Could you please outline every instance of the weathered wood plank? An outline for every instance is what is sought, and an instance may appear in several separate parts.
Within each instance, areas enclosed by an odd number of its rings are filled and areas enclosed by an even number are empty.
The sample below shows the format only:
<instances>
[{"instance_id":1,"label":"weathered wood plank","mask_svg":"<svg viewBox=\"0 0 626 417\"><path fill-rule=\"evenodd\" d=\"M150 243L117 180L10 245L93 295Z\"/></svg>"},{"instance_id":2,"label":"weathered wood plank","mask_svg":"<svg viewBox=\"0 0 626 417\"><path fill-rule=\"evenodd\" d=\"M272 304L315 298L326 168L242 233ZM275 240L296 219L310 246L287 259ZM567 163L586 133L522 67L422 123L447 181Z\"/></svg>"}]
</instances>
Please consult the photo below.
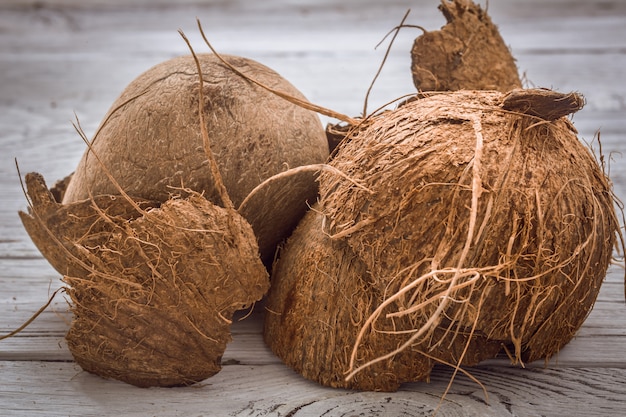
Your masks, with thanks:
<instances>
[{"instance_id":1,"label":"weathered wood plank","mask_svg":"<svg viewBox=\"0 0 626 417\"><path fill-rule=\"evenodd\" d=\"M622 301L610 301L600 298L576 337L546 364L542 360L524 366L533 368L540 367L623 367L626 363L626 304ZM64 336L69 326L71 315L67 310L67 305L62 301L56 303L25 330L19 336L0 342L0 360L71 360L71 355L64 341ZM241 321L235 321L232 327L233 341L229 344L223 360L246 364L273 363L278 361L264 345L261 334L262 328L262 315L258 311ZM4 335L17 327L30 316L31 312L25 313L21 307L12 311L6 308L0 309L0 316L7 318L0 325L0 330ZM485 363L507 367L511 366L505 356ZM622 285L614 284L613 289L622 291ZM26 307L33 306L29 302Z\"/></svg>"},{"instance_id":2,"label":"weathered wood plank","mask_svg":"<svg viewBox=\"0 0 626 417\"><path fill-rule=\"evenodd\" d=\"M81 371L73 362L0 362L0 402L4 414L14 416L57 416L78 413L83 416L120 415L130 416L147 415L282 416L346 416L359 415L382 416L430 416L438 406L453 373L446 368L437 368L429 383L409 384L396 393L364 393L325 388L305 380L281 364L257 365L228 365L218 374L203 384L188 388L158 389L141 389L108 380L105 390L100 378ZM626 412L626 384L626 370L613 368L593 369L522 370L484 367L472 370L472 375L483 384L488 393L488 404L481 386L462 375L458 375L436 415L527 416L594 416L621 415ZM57 382L49 385L48 380Z\"/></svg>"}]
</instances>

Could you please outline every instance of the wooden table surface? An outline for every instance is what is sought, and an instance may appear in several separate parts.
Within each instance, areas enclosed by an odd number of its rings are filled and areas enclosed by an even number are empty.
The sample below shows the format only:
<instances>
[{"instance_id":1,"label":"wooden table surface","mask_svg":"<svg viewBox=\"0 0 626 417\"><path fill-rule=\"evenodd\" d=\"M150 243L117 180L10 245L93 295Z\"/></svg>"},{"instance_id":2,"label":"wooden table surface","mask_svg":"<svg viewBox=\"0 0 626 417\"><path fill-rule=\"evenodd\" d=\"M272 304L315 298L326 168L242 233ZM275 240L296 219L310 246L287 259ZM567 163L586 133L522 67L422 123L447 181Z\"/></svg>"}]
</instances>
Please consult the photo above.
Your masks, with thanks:
<instances>
[{"instance_id":1,"label":"wooden table surface","mask_svg":"<svg viewBox=\"0 0 626 417\"><path fill-rule=\"evenodd\" d=\"M189 52L176 30L183 28L197 51L206 51L194 25L197 16L218 51L254 58L281 73L312 101L348 115L360 115L366 90L383 56L386 45L374 47L410 8L409 23L435 30L445 24L434 0L373 0L164 1L3 0L0 11L0 333L7 333L28 319L61 284L60 276L48 265L26 235L16 212L26 208L15 165L16 158L22 172L39 171L51 183L73 171L85 147L70 123L77 116L85 132L91 136L112 101L134 77L160 61ZM275 358L262 342L259 315L233 325L234 339L225 353L223 371L195 387L165 389L141 389L84 373L73 361L63 338L71 319L66 298L58 295L50 307L19 336L0 342L0 415L34 415L283 416L430 416L439 403L452 372L445 368L436 368L431 383L409 383L396 393L355 392L321 387L300 377ZM573 119L582 140L591 143L600 131L603 154L611 161L610 172L618 198L626 196L626 81L626 2L619 0L491 0L488 10L516 57L527 84L584 93L588 104ZM594 309L574 340L547 364L536 362L521 370L498 358L469 371L487 388L488 400L480 386L463 376L457 377L436 415L551 416L626 416L626 314L623 265L611 266ZM403 29L370 98L369 110L413 90L409 69L409 49L419 30Z\"/></svg>"}]
</instances>

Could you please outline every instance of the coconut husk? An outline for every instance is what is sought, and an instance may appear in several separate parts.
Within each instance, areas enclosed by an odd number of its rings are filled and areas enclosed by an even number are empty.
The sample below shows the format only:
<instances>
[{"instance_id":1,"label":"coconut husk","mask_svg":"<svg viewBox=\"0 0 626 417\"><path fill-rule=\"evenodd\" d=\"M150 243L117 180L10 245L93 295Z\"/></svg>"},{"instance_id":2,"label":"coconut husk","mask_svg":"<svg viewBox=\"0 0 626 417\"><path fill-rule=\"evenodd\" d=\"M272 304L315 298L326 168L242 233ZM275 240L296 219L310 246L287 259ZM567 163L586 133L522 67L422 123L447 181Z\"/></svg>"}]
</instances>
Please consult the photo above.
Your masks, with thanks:
<instances>
[{"instance_id":1,"label":"coconut husk","mask_svg":"<svg viewBox=\"0 0 626 417\"><path fill-rule=\"evenodd\" d=\"M553 92L530 90L524 100L522 90L508 96L494 91L464 91L431 95L369 119L340 143L330 164L346 175L340 176L324 173L320 174L320 224L308 227L305 238L291 238L274 267L267 308L266 341L283 360L309 378L325 384L361 389L395 390L400 382L427 378L430 367L425 358L455 366L474 363L493 355L499 345L506 347L517 364L551 357L572 339L593 306L609 264L619 228L614 209L611 183L588 148L579 141L572 123L564 117L554 119L554 114L578 111L583 98L554 100ZM550 100L554 104L546 117L539 117L537 109ZM331 367L333 349L344 359ZM345 271L353 271L348 284L340 278ZM527 102L529 106L511 106L510 102ZM325 275L328 289L317 283ZM302 366L297 356L307 356Z\"/></svg>"},{"instance_id":2,"label":"coconut husk","mask_svg":"<svg viewBox=\"0 0 626 417\"><path fill-rule=\"evenodd\" d=\"M73 176L73 173L70 174L63 178L59 180L50 188L50 192L51 192L54 199L57 203L62 203L63 199L68 186Z\"/></svg>"},{"instance_id":3,"label":"coconut husk","mask_svg":"<svg viewBox=\"0 0 626 417\"><path fill-rule=\"evenodd\" d=\"M418 91L494 90L505 92L522 86L513 56L499 33L497 26L493 24L486 11L470 0L442 0L439 8L448 22L441 30L427 32L415 39L411 52L411 70L414 84Z\"/></svg>"},{"instance_id":4,"label":"coconut husk","mask_svg":"<svg viewBox=\"0 0 626 417\"><path fill-rule=\"evenodd\" d=\"M300 220L317 198L318 194L317 176L324 167L323 163L294 168L269 178L254 189L239 206L238 211L250 224L258 237L258 241L261 258L266 264L271 265L274 257L276 247L293 232Z\"/></svg>"},{"instance_id":5,"label":"coconut husk","mask_svg":"<svg viewBox=\"0 0 626 417\"><path fill-rule=\"evenodd\" d=\"M439 31L426 31L414 41L411 51L411 70L413 82L418 91L418 95L407 99L398 104L401 106L418 98L420 92L471 90L493 90L503 92L508 92L522 87L514 57L501 36L498 29L485 10L470 0L442 0L439 8L447 20L446 25ZM331 123L326 125L326 135L332 157L333 151L358 123Z\"/></svg>"},{"instance_id":6,"label":"coconut husk","mask_svg":"<svg viewBox=\"0 0 626 417\"><path fill-rule=\"evenodd\" d=\"M207 199L216 203L220 202L201 137L199 105L199 72L193 57L189 54L159 63L132 81L113 104L100 125L78 166L64 196L63 203L85 200L91 195L119 194L120 188L132 197L163 202L182 188L205 194ZM203 77L203 113L210 144L226 189L235 207L239 206L248 194L260 183L273 175L298 166L325 162L329 150L318 114L291 103L252 83L235 73L213 54L197 54ZM292 85L273 70L253 60L236 56L222 55L224 59L244 74L305 102L304 96ZM119 183L119 188L108 179L104 166Z\"/></svg>"},{"instance_id":7,"label":"coconut husk","mask_svg":"<svg viewBox=\"0 0 626 417\"><path fill-rule=\"evenodd\" d=\"M252 228L236 211L216 206L198 194L190 192L188 198L169 200L156 208L149 208L149 203L135 203L119 196L99 196L88 200L62 205L55 201L39 174L28 174L26 179L31 205L30 213L19 213L26 228L36 244L56 268L63 273L74 316L70 329L66 337L69 349L79 365L85 370L107 378L112 378L142 387L188 385L202 380L220 371L222 354L231 338L229 330L233 313L252 304L263 296L269 286L268 273L258 257L258 248Z\"/></svg>"},{"instance_id":8,"label":"coconut husk","mask_svg":"<svg viewBox=\"0 0 626 417\"><path fill-rule=\"evenodd\" d=\"M359 331L367 318L386 295L385 282L372 276L366 265L345 241L330 238L325 216L319 211L320 206L316 205L305 216L287 242L272 270L272 285L266 303L266 315L264 325L264 340L276 355L301 375L326 386L377 391L396 391L404 381L428 380L432 368L437 362L458 363L461 357L464 365L474 365L485 359L495 356L500 349L500 342L489 342L478 336L467 351L463 352L465 345L457 344L451 346L442 344L433 351L429 349L428 343L412 346L388 360L375 364L346 381L346 371L349 367L352 348L356 342ZM362 360L368 360L401 344L406 336L393 334L396 329L414 327L410 318L403 318L382 324L362 341L358 356ZM432 338L446 337L451 342L451 335L445 335L445 328L439 328ZM467 335L460 335L461 340L468 341Z\"/></svg>"},{"instance_id":9,"label":"coconut husk","mask_svg":"<svg viewBox=\"0 0 626 417\"><path fill-rule=\"evenodd\" d=\"M29 213L20 211L19 215L26 230L34 244L56 270L62 275L79 275L91 272L91 268L82 262L76 242L88 246L93 243L89 240L93 237L97 239L113 231L116 226L107 219L113 218L123 221L129 221L140 216L142 210L159 207L160 203L155 201L142 201L130 202L118 195L104 195L62 206L59 196L63 194L67 180L58 181L49 191L43 177L37 173L28 173L25 179L32 208Z\"/></svg>"},{"instance_id":10,"label":"coconut husk","mask_svg":"<svg viewBox=\"0 0 626 417\"><path fill-rule=\"evenodd\" d=\"M541 88L536 89L515 89L508 92L503 98L501 105L502 109L523 114L528 116L532 116L549 121L554 121L560 118L576 112L582 109L584 105L584 99L579 93L573 93L565 94L547 89Z\"/></svg>"}]
</instances>

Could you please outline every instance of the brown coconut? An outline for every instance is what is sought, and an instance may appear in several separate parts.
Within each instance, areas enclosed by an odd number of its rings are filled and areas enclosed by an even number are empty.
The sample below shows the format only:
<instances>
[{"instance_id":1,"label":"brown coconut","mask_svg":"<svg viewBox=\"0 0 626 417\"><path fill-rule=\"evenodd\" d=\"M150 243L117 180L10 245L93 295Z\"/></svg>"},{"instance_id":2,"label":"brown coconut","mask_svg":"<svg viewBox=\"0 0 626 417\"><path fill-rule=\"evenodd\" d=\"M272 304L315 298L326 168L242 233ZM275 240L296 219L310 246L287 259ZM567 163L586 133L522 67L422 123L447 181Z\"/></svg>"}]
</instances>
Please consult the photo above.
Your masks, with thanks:
<instances>
[{"instance_id":1,"label":"brown coconut","mask_svg":"<svg viewBox=\"0 0 626 417\"><path fill-rule=\"evenodd\" d=\"M326 385L359 389L393 391L403 382L427 379L433 364L471 365L493 356L505 345L516 363L551 357L570 341L592 308L611 258L618 228L610 182L588 148L579 142L575 129L565 115L582 108L582 97L541 90L526 90L505 95L495 91L467 91L433 94L372 118L353 130L340 145L331 164L346 175L320 174L320 205L307 215L282 251L273 271L264 334L266 342L278 356L304 376Z\"/></svg>"},{"instance_id":2,"label":"brown coconut","mask_svg":"<svg viewBox=\"0 0 626 417\"><path fill-rule=\"evenodd\" d=\"M83 369L106 378L114 378L140 387L190 385L213 375L221 369L221 357L231 337L230 324L234 312L250 306L264 295L269 286L268 274L259 257L255 236L251 227L235 210L218 207L198 194L190 192L186 199L171 199L161 205L153 202L134 203L118 195L106 195L63 205L56 201L39 174L30 174L25 177L32 206L29 213L19 213L33 241L56 269L63 273L74 317L66 337L69 349L77 362Z\"/></svg>"},{"instance_id":3,"label":"brown coconut","mask_svg":"<svg viewBox=\"0 0 626 417\"><path fill-rule=\"evenodd\" d=\"M415 39L411 52L411 70L414 84L418 91L493 90L505 92L522 86L515 61L508 47L504 42L497 28L485 10L470 0L442 0L439 7L448 22L441 30L428 32Z\"/></svg>"},{"instance_id":4,"label":"brown coconut","mask_svg":"<svg viewBox=\"0 0 626 417\"><path fill-rule=\"evenodd\" d=\"M181 188L203 193L208 200L221 204L208 163L199 126L199 80L197 67L192 55L174 58L156 65L132 81L112 105L94 136L90 147L82 157L64 194L63 204L87 199L91 195L106 195L119 194L118 187L105 175L104 166L127 194L134 198L164 202L173 194L178 194ZM198 54L204 81L204 120L211 148L227 191L236 208L254 188L269 177L295 167L326 162L329 152L324 130L317 114L281 98L236 74L213 54ZM307 100L295 87L273 70L251 59L225 55L224 59L242 73L269 87L301 100ZM271 248L263 248L263 252L274 252Z\"/></svg>"},{"instance_id":5,"label":"brown coconut","mask_svg":"<svg viewBox=\"0 0 626 417\"><path fill-rule=\"evenodd\" d=\"M268 265L272 263L276 247L287 237L292 233L311 205L318 199L318 188L317 179L320 171L324 170L326 166L322 164L314 164L294 168L275 175L266 180L254 189L239 206L238 211L251 225L257 237L261 257Z\"/></svg>"},{"instance_id":6,"label":"brown coconut","mask_svg":"<svg viewBox=\"0 0 626 417\"><path fill-rule=\"evenodd\" d=\"M405 381L427 380L436 360L456 364L462 358L462 365L474 365L484 359L492 357L502 348L499 342L489 342L483 337L477 337L465 353L465 343L452 344L452 335L446 335L445 328L438 328L432 338L446 338L447 342L430 351L428 344L415 345L387 360L376 364L346 381L346 372L349 368L350 358L360 328L387 294L384 283L375 279L366 265L345 241L330 238L326 217L319 211L321 206L315 206L304 217L282 251L272 271L272 284L266 303L264 338L274 353L300 374L325 386L377 391L394 391ZM368 334L359 351L359 357L365 359L374 357L402 343L407 336L393 334L397 329L412 329L415 324L410 317L378 324L376 331ZM468 335L459 335L464 342L468 341Z\"/></svg>"}]
</instances>

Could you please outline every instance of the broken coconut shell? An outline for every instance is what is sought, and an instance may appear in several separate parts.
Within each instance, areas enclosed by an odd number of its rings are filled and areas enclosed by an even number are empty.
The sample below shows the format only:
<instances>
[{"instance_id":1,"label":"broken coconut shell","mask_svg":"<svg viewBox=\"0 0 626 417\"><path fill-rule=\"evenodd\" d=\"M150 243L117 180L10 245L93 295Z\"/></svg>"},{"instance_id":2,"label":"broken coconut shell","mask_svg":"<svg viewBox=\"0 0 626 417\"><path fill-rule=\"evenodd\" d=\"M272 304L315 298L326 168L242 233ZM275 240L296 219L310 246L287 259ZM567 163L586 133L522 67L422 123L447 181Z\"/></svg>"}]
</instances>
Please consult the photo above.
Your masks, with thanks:
<instances>
[{"instance_id":1,"label":"broken coconut shell","mask_svg":"<svg viewBox=\"0 0 626 417\"><path fill-rule=\"evenodd\" d=\"M610 261L619 230L610 182L589 149L580 142L569 119L552 116L578 111L583 99L579 96L554 100L554 92L531 90L506 95L495 91L464 91L434 94L373 117L352 131L339 146L330 164L346 175L320 174L320 204L309 212L282 250L273 270L264 333L265 342L283 361L306 377L325 385L355 389L395 391L402 382L427 379L433 364L470 365L494 356L503 345L517 363L551 357L572 339L593 306ZM546 116L524 109L538 109L551 100L554 104ZM525 93L527 106L516 106Z\"/></svg>"},{"instance_id":2,"label":"broken coconut shell","mask_svg":"<svg viewBox=\"0 0 626 417\"><path fill-rule=\"evenodd\" d=\"M291 234L312 204L318 199L318 188L317 179L320 171L324 169L324 164L316 164L297 167L273 176L257 186L246 198L238 208L238 212L250 223L258 238L258 242L261 258L266 264L271 265L276 247L287 237Z\"/></svg>"},{"instance_id":3,"label":"broken coconut shell","mask_svg":"<svg viewBox=\"0 0 626 417\"><path fill-rule=\"evenodd\" d=\"M470 0L442 0L439 7L448 22L441 30L427 32L415 39L411 52L411 70L414 84L418 91L495 90L503 92L522 87L515 60L500 34L497 27L491 20L486 11Z\"/></svg>"},{"instance_id":4,"label":"broken coconut shell","mask_svg":"<svg viewBox=\"0 0 626 417\"><path fill-rule=\"evenodd\" d=\"M79 365L85 370L107 378L114 378L140 387L189 385L213 375L221 369L221 357L229 341L231 319L235 311L248 307L263 297L269 286L268 273L259 258L256 238L250 225L236 211L216 206L198 194L190 192L186 199L170 199L158 207L149 208L149 203L134 203L121 196L105 196L63 205L56 202L39 174L27 174L26 181L31 204L29 213L20 212L24 225L37 246L55 268L63 274L71 301L74 318L66 338L70 351Z\"/></svg>"}]
</instances>

